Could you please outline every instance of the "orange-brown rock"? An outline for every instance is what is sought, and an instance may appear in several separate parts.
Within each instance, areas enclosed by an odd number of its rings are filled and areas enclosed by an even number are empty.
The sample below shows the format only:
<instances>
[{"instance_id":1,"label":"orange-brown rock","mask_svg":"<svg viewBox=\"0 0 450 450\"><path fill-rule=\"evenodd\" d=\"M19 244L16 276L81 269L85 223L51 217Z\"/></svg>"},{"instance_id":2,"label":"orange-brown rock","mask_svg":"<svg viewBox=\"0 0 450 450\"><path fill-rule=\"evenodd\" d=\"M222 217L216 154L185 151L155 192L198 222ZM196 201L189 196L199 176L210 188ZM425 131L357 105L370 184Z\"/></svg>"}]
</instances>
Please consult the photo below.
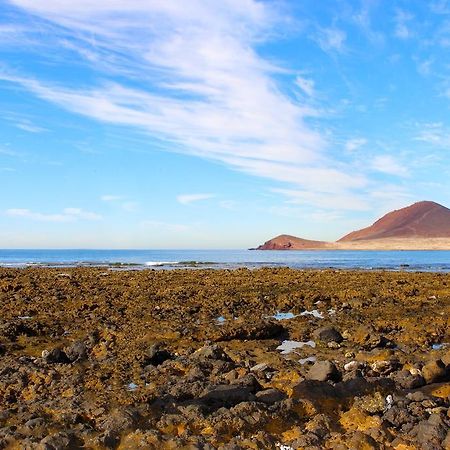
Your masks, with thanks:
<instances>
[{"instance_id":1,"label":"orange-brown rock","mask_svg":"<svg viewBox=\"0 0 450 450\"><path fill-rule=\"evenodd\" d=\"M314 250L318 249L341 250L450 250L450 209L431 201L422 201L401 209L388 213L369 227L347 234L336 242L329 242L304 239L289 235L280 235L268 241L255 249L260 250Z\"/></svg>"},{"instance_id":2,"label":"orange-brown rock","mask_svg":"<svg viewBox=\"0 0 450 450\"><path fill-rule=\"evenodd\" d=\"M393 238L450 238L450 209L432 201L422 201L409 206L389 213L378 220L371 226L348 234L339 240L339 242Z\"/></svg>"},{"instance_id":3,"label":"orange-brown rock","mask_svg":"<svg viewBox=\"0 0 450 450\"><path fill-rule=\"evenodd\" d=\"M321 241L309 240L283 234L272 239L268 241L256 248L256 250L291 250L314 249L320 249L327 248L328 244L327 242Z\"/></svg>"}]
</instances>

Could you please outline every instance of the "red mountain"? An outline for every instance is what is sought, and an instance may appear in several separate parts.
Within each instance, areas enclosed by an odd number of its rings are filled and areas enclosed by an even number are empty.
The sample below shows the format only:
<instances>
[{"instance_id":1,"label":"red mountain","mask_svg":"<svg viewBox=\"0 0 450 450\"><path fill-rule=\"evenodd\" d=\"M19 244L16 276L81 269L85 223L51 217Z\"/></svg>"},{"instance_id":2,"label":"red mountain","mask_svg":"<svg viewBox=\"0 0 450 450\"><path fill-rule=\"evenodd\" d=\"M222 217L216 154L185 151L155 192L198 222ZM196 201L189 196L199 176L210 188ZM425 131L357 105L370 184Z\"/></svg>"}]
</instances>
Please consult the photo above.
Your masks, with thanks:
<instances>
[{"instance_id":1,"label":"red mountain","mask_svg":"<svg viewBox=\"0 0 450 450\"><path fill-rule=\"evenodd\" d=\"M312 249L327 248L328 243L321 241L308 240L288 235L280 235L268 241L256 248L256 250L293 250Z\"/></svg>"},{"instance_id":2,"label":"red mountain","mask_svg":"<svg viewBox=\"0 0 450 450\"><path fill-rule=\"evenodd\" d=\"M431 201L422 201L412 205L389 213L378 220L371 226L357 231L351 232L342 238L337 242L343 242L380 239L389 238L450 238L450 209Z\"/></svg>"}]
</instances>

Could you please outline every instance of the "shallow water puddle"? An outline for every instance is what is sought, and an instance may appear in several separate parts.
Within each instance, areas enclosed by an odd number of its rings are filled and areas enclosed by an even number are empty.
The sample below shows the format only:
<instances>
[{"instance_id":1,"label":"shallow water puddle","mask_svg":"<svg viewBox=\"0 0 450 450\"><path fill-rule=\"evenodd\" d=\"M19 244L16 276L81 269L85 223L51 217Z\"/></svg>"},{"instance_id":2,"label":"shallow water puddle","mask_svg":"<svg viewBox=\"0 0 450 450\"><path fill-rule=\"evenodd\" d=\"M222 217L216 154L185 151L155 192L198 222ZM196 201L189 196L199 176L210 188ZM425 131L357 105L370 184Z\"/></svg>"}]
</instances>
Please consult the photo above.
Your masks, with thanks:
<instances>
[{"instance_id":1,"label":"shallow water puddle","mask_svg":"<svg viewBox=\"0 0 450 450\"><path fill-rule=\"evenodd\" d=\"M443 348L448 346L450 344L446 343L434 343L436 344L432 344L432 349L435 350L439 350Z\"/></svg>"},{"instance_id":2,"label":"shallow water puddle","mask_svg":"<svg viewBox=\"0 0 450 450\"><path fill-rule=\"evenodd\" d=\"M283 320L287 320L292 319L298 316L299 315L296 315L291 312L279 312L277 311L273 316L269 316L275 319L280 321Z\"/></svg>"},{"instance_id":3,"label":"shallow water puddle","mask_svg":"<svg viewBox=\"0 0 450 450\"><path fill-rule=\"evenodd\" d=\"M322 313L321 313L316 309L315 309L311 311L306 310L301 313L300 316L304 316L311 315L316 318L323 319L324 317Z\"/></svg>"},{"instance_id":4,"label":"shallow water puddle","mask_svg":"<svg viewBox=\"0 0 450 450\"><path fill-rule=\"evenodd\" d=\"M281 354L288 354L292 352L294 350L299 348L303 348L305 346L311 346L309 347L314 348L316 347L316 343L312 340L305 342L286 340L285 339L277 348L277 350L281 350Z\"/></svg>"},{"instance_id":5,"label":"shallow water puddle","mask_svg":"<svg viewBox=\"0 0 450 450\"><path fill-rule=\"evenodd\" d=\"M127 385L127 390L130 391L135 391L138 387L138 385L132 382Z\"/></svg>"}]
</instances>

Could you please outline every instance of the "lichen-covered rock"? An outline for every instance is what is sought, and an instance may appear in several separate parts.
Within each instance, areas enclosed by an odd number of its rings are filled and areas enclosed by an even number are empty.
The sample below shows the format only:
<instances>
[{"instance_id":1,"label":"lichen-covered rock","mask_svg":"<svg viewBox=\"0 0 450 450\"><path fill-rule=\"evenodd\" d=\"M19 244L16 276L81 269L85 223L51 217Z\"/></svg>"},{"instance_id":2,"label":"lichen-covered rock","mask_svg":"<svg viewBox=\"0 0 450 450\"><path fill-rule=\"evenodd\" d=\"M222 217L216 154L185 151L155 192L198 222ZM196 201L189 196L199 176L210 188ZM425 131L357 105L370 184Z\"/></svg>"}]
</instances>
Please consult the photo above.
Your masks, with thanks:
<instances>
[{"instance_id":1,"label":"lichen-covered rock","mask_svg":"<svg viewBox=\"0 0 450 450\"><path fill-rule=\"evenodd\" d=\"M91 448L158 449L192 448L213 449L300 447L309 449L390 448L400 449L445 448L449 423L449 387L441 367L448 371L447 347L431 347L432 343L450 341L448 331L450 284L447 274L333 271L303 271L281 268L222 270L131 271L99 268L31 268L20 270L0 268L0 343L0 447L18 449ZM278 321L271 319L277 311L292 311L293 317ZM424 360L434 362L434 368L428 371L428 385L423 377ZM291 351L281 352L279 345L286 339L294 345ZM306 378L324 363L319 381ZM316 310L323 318L298 313Z\"/></svg>"}]
</instances>

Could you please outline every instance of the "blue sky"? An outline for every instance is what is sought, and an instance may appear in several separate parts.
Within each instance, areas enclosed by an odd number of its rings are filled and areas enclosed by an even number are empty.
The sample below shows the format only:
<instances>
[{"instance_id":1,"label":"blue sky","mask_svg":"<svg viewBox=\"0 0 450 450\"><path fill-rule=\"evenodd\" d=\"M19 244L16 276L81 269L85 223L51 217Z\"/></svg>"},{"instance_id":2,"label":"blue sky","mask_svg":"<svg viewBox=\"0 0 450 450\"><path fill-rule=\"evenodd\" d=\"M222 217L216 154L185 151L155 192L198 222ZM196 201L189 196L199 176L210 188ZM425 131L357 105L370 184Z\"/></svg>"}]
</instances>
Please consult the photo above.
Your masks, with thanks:
<instances>
[{"instance_id":1,"label":"blue sky","mask_svg":"<svg viewBox=\"0 0 450 450\"><path fill-rule=\"evenodd\" d=\"M450 1L320 1L192 0L188 3L180 0L82 0L62 2L57 0L5 0L0 3L0 184L0 248L247 248L286 232L306 238L334 240L353 229L368 225L385 212L426 198L450 206Z\"/></svg>"}]
</instances>

